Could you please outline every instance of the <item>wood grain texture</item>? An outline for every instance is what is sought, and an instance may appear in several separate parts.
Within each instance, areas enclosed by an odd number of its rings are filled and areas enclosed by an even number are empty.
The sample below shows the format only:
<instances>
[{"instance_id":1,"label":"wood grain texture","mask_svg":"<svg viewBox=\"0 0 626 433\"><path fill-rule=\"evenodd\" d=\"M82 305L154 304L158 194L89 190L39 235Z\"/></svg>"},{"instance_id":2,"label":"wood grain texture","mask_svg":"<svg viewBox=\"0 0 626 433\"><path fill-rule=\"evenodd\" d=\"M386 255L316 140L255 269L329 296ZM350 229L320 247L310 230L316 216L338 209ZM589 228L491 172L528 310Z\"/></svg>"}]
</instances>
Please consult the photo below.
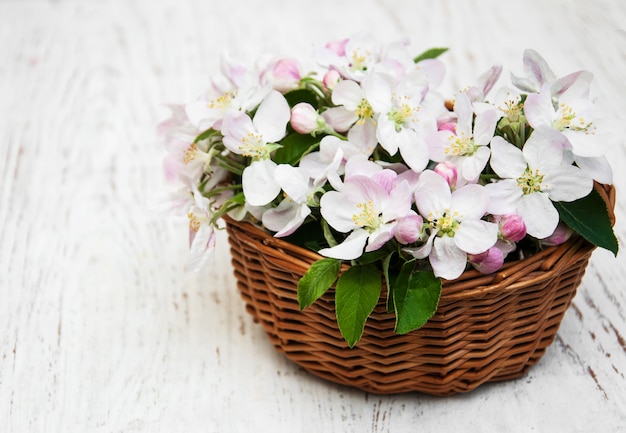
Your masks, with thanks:
<instances>
[{"instance_id":1,"label":"wood grain texture","mask_svg":"<svg viewBox=\"0 0 626 433\"><path fill-rule=\"evenodd\" d=\"M626 75L626 6L619 0L570 3L565 0L496 1L372 0L321 0L308 4L284 0L180 1L173 0L94 2L0 1L0 432L213 432L264 431L343 432L462 431L618 432L626 426L626 306L624 257L596 250L578 294L546 356L521 380L484 386L469 394L442 399L419 395L375 396L320 381L286 361L269 346L261 328L245 313L230 272L227 243L222 232L214 265L198 275L184 273L186 221L163 218L153 205L165 188L160 169L163 153L153 127L168 114L162 103L190 101L203 91L225 48L238 58L250 58L265 50L292 55L308 54L315 44L369 28L386 41L407 35L417 47L448 46L446 88L464 87L496 61L519 73L523 48L539 49L559 75L586 67L595 74L593 89L601 109L614 126L612 161L618 193L616 233L623 244L626 179L626 94L622 78Z\"/></svg>"}]
</instances>

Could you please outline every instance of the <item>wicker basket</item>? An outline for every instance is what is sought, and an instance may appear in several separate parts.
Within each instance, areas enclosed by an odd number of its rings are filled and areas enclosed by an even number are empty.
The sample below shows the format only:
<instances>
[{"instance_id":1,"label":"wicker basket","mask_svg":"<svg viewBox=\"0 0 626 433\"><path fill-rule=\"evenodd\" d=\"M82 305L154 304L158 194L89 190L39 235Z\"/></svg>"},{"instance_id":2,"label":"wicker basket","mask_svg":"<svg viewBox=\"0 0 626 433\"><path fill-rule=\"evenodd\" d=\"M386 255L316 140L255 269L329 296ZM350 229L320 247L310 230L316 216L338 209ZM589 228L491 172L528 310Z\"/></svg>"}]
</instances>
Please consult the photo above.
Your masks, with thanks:
<instances>
[{"instance_id":1,"label":"wicker basket","mask_svg":"<svg viewBox=\"0 0 626 433\"><path fill-rule=\"evenodd\" d=\"M226 219L235 276L247 309L264 328L275 348L289 359L314 374L328 380L374 393L387 394L415 391L441 396L470 391L486 382L518 378L540 359L554 339L564 314L576 292L594 247L578 236L557 247L551 247L522 261L509 263L498 273L486 276L475 271L467 271L457 280L444 283L440 304L436 313L422 328L405 335L394 334L395 316L386 312L384 293L366 324L363 337L353 349L348 348L338 329L335 316L333 288L305 310L300 311L297 299L297 282L312 263L320 258L317 254L275 238L253 224ZM612 211L615 201L614 188L598 188Z\"/></svg>"}]
</instances>

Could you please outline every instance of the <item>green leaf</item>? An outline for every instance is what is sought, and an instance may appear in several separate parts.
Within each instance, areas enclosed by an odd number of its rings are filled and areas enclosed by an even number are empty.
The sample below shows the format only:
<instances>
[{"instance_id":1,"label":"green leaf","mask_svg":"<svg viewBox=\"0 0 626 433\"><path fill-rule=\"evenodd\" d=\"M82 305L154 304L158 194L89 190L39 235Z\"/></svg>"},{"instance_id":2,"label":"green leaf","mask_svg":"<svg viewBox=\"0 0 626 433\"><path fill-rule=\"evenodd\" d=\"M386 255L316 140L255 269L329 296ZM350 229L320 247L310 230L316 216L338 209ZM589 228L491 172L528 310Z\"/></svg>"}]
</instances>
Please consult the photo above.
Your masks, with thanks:
<instances>
[{"instance_id":1,"label":"green leaf","mask_svg":"<svg viewBox=\"0 0 626 433\"><path fill-rule=\"evenodd\" d=\"M381 286L381 278L378 269L373 265L355 265L342 274L337 283L335 296L337 321L342 335L351 348L360 340L363 333L366 320L374 309L380 296Z\"/></svg>"},{"instance_id":2,"label":"green leaf","mask_svg":"<svg viewBox=\"0 0 626 433\"><path fill-rule=\"evenodd\" d=\"M313 263L305 274L300 280L298 284L298 300L301 311L311 305L331 287L336 280L340 270L341 264L340 260L329 258L324 258Z\"/></svg>"},{"instance_id":3,"label":"green leaf","mask_svg":"<svg viewBox=\"0 0 626 433\"><path fill-rule=\"evenodd\" d=\"M404 264L393 287L393 297L396 314L396 327L395 332L399 334L404 334L417 329L424 325L434 314L437 308L441 294L442 286L441 279L434 276L433 272L418 270L414 270L414 260Z\"/></svg>"},{"instance_id":4,"label":"green leaf","mask_svg":"<svg viewBox=\"0 0 626 433\"><path fill-rule=\"evenodd\" d=\"M219 131L211 128L201 133L195 138L194 143L197 143L220 133Z\"/></svg>"},{"instance_id":5,"label":"green leaf","mask_svg":"<svg viewBox=\"0 0 626 433\"><path fill-rule=\"evenodd\" d=\"M448 51L448 48L432 48L430 49L425 51L416 57L414 58L414 62L417 63L423 60L436 58L447 51Z\"/></svg>"},{"instance_id":6,"label":"green leaf","mask_svg":"<svg viewBox=\"0 0 626 433\"><path fill-rule=\"evenodd\" d=\"M597 246L608 250L617 255L619 247L617 239L613 231L606 203L595 189L588 196L572 202L555 202L554 204L562 220L573 230L578 233L589 242Z\"/></svg>"},{"instance_id":7,"label":"green leaf","mask_svg":"<svg viewBox=\"0 0 626 433\"><path fill-rule=\"evenodd\" d=\"M290 107L292 107L298 103L303 102L309 103L317 109L319 104L319 100L317 94L313 91L309 89L298 89L287 92L284 95Z\"/></svg>"},{"instance_id":8,"label":"green leaf","mask_svg":"<svg viewBox=\"0 0 626 433\"><path fill-rule=\"evenodd\" d=\"M272 160L278 164L285 164L296 165L305 154L317 147L320 141L320 137L315 137L308 135L294 133L286 136L280 143L283 146L276 151Z\"/></svg>"}]
</instances>

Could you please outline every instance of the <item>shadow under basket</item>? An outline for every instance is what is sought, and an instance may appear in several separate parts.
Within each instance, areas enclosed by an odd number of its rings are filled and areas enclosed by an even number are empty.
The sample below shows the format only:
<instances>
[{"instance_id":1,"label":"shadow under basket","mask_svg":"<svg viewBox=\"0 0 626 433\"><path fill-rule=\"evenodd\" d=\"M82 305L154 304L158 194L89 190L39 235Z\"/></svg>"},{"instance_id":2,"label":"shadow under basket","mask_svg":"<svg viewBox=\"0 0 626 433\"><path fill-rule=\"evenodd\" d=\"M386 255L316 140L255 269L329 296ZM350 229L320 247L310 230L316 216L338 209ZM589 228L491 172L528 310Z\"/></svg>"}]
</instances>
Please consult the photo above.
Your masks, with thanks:
<instances>
[{"instance_id":1,"label":"shadow under basket","mask_svg":"<svg viewBox=\"0 0 626 433\"><path fill-rule=\"evenodd\" d=\"M304 311L300 311L297 296L297 282L313 262L322 257L315 253L278 239L253 224L226 219L235 277L247 310L263 327L276 349L304 369L324 379L379 394L418 392L441 396L471 391L483 383L519 378L540 359L554 339L566 310L570 305L583 276L594 246L576 235L558 247L550 247L524 260L508 263L498 273L485 275L473 270L467 271L457 280L444 282L439 306L436 313L422 328L404 335L394 334L395 315L386 311L386 293L382 294L378 304L366 323L363 337L351 350L339 332L335 316L334 292L332 288ZM615 192L613 187L597 187L612 213L615 201Z\"/></svg>"}]
</instances>

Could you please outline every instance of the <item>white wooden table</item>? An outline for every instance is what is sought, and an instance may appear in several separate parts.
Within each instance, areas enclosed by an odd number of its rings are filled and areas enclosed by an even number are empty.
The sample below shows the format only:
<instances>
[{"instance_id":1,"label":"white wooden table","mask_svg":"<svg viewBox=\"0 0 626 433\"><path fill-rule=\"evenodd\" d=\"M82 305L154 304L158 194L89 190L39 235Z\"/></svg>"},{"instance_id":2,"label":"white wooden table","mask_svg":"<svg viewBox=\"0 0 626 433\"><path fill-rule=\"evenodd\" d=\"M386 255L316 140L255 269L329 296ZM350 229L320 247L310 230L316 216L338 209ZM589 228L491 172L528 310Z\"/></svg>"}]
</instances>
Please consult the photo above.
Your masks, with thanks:
<instances>
[{"instance_id":1,"label":"white wooden table","mask_svg":"<svg viewBox=\"0 0 626 433\"><path fill-rule=\"evenodd\" d=\"M555 342L540 363L521 380L484 386L471 393L443 399L419 395L377 396L323 382L296 367L274 351L262 331L245 312L231 276L226 240L221 234L215 266L198 274L185 274L186 221L163 218L150 204L164 188L161 167L162 150L153 127L168 114L162 103L190 101L206 88L209 75L217 72L220 53L227 47L237 58L251 58L263 51L303 56L316 44L368 29L386 42L407 35L417 47L447 46L448 88L463 87L496 61L519 73L523 48L536 48L559 75L586 67L595 74L593 90L604 113L615 120L617 141L612 158L618 194L616 233L623 243L625 231L626 141L626 4L621 0L572 1L560 0L505 1L323 0L308 3L283 0L184 1L180 0L95 2L41 1L0 1L0 432L402 432L406 431L607 432L626 431L626 257L597 250Z\"/></svg>"}]
</instances>

